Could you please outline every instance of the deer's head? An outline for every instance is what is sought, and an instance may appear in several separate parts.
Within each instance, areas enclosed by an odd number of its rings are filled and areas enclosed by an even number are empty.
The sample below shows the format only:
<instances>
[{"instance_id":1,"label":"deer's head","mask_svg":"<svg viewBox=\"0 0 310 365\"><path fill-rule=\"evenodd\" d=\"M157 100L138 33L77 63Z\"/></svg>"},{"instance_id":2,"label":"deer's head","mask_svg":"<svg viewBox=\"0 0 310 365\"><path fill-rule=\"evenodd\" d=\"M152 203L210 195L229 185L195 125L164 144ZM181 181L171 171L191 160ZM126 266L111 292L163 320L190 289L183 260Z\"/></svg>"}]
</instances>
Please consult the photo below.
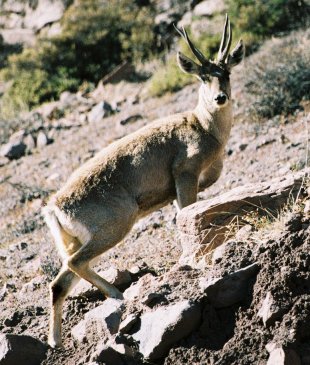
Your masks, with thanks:
<instances>
[{"instance_id":1,"label":"deer's head","mask_svg":"<svg viewBox=\"0 0 310 365\"><path fill-rule=\"evenodd\" d=\"M182 30L175 28L184 39L199 62L200 64L197 63L180 52L177 55L177 59L179 66L183 72L195 75L197 77L201 80L204 97L206 103L212 105L217 108L221 108L227 104L231 96L230 83L230 72L233 67L240 63L243 58L244 52L244 48L242 40L238 42L234 49L230 52L232 37L230 22L226 14L226 18L221 41L217 59L214 61L208 60L202 53L192 42L189 38L186 30L182 26Z\"/></svg>"}]
</instances>

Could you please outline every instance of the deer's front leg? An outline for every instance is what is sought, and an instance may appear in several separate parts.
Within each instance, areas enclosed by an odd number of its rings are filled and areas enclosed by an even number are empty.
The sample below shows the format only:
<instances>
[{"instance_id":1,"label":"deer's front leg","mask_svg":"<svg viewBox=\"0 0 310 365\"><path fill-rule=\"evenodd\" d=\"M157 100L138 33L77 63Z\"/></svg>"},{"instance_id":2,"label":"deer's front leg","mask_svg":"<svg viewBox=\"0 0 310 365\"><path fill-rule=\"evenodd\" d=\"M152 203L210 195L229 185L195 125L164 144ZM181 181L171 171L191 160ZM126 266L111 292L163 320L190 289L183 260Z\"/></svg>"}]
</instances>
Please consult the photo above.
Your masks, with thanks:
<instances>
[{"instance_id":1,"label":"deer's front leg","mask_svg":"<svg viewBox=\"0 0 310 365\"><path fill-rule=\"evenodd\" d=\"M198 185L198 180L197 176L193 173L189 172L183 172L175 176L175 181L177 200L178 205L179 209L181 209L189 205L194 203L197 199Z\"/></svg>"},{"instance_id":2,"label":"deer's front leg","mask_svg":"<svg viewBox=\"0 0 310 365\"><path fill-rule=\"evenodd\" d=\"M207 169L203 170L199 177L199 186L198 190L201 191L207 188L215 183L219 178L221 174L223 167L223 158L221 155L221 157L214 161Z\"/></svg>"}]
</instances>

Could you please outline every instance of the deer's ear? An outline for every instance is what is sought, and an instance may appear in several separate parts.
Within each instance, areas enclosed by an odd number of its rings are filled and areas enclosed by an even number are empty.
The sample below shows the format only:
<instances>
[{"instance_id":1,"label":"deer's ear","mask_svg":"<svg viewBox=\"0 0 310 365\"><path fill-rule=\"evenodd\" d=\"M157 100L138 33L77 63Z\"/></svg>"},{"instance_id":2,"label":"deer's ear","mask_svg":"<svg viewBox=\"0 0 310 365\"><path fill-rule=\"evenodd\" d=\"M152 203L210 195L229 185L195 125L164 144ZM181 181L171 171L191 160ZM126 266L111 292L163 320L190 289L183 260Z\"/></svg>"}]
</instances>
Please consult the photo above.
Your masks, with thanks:
<instances>
[{"instance_id":1,"label":"deer's ear","mask_svg":"<svg viewBox=\"0 0 310 365\"><path fill-rule=\"evenodd\" d=\"M245 51L243 43L244 42L240 39L236 46L228 56L227 61L227 65L229 69L239 64L243 59Z\"/></svg>"},{"instance_id":2,"label":"deer's ear","mask_svg":"<svg viewBox=\"0 0 310 365\"><path fill-rule=\"evenodd\" d=\"M200 71L201 67L192 60L179 51L177 54L177 61L180 68L183 72L196 75L199 76Z\"/></svg>"}]
</instances>

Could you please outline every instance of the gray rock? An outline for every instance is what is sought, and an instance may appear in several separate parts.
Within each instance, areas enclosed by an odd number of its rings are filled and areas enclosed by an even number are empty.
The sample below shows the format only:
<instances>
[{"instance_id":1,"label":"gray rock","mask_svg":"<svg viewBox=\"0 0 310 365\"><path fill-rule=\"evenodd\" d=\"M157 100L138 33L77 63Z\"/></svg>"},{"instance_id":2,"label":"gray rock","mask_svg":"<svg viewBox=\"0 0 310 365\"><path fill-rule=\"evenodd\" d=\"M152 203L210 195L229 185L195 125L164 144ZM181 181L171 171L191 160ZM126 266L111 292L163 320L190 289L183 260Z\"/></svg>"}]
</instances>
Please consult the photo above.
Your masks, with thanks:
<instances>
[{"instance_id":1,"label":"gray rock","mask_svg":"<svg viewBox=\"0 0 310 365\"><path fill-rule=\"evenodd\" d=\"M195 7L193 10L193 14L196 16L212 16L216 13L220 13L225 11L227 7L224 0L206 0L201 2L197 5Z\"/></svg>"},{"instance_id":2,"label":"gray rock","mask_svg":"<svg viewBox=\"0 0 310 365\"><path fill-rule=\"evenodd\" d=\"M265 326L269 326L273 324L276 320L280 318L283 313L283 309L278 306L277 306L271 293L272 292L267 292L266 296L262 304L262 305L257 314L258 317L262 318L263 322Z\"/></svg>"},{"instance_id":3,"label":"gray rock","mask_svg":"<svg viewBox=\"0 0 310 365\"><path fill-rule=\"evenodd\" d=\"M257 263L253 263L255 264L250 265L231 274L221 278L216 278L211 280L208 278L204 278L200 279L199 285L202 292L206 293L208 299L212 305L216 308L222 308L227 307L239 302L244 299L247 295L248 284L249 280L258 273L259 267Z\"/></svg>"},{"instance_id":4,"label":"gray rock","mask_svg":"<svg viewBox=\"0 0 310 365\"><path fill-rule=\"evenodd\" d=\"M30 365L39 365L45 357L47 349L47 346L40 341L30 336L23 335L5 334L0 334L0 365L17 365L21 364Z\"/></svg>"},{"instance_id":5,"label":"gray rock","mask_svg":"<svg viewBox=\"0 0 310 365\"><path fill-rule=\"evenodd\" d=\"M23 142L26 144L27 148L27 151L28 153L32 151L35 147L35 141L32 135L30 134L29 134L24 138Z\"/></svg>"},{"instance_id":6,"label":"gray rock","mask_svg":"<svg viewBox=\"0 0 310 365\"><path fill-rule=\"evenodd\" d=\"M139 351L148 360L153 361L164 356L172 345L183 338L187 336L200 324L201 312L200 304L196 303L192 303L187 300L185 300L178 303L165 307L161 307L152 312L146 313L141 316L141 326L138 332L137 332L132 336L135 341L139 342Z\"/></svg>"},{"instance_id":7,"label":"gray rock","mask_svg":"<svg viewBox=\"0 0 310 365\"><path fill-rule=\"evenodd\" d=\"M121 354L114 348L109 344L111 343L107 343L104 341L97 343L96 349L91 358L92 361L101 362L105 363L107 365L124 365Z\"/></svg>"},{"instance_id":8,"label":"gray rock","mask_svg":"<svg viewBox=\"0 0 310 365\"><path fill-rule=\"evenodd\" d=\"M49 144L51 141L43 131L39 131L38 136L37 134L37 139L36 144L38 148L41 148Z\"/></svg>"},{"instance_id":9,"label":"gray rock","mask_svg":"<svg viewBox=\"0 0 310 365\"><path fill-rule=\"evenodd\" d=\"M23 128L22 130L17 131L10 136L9 141L12 142L22 142L26 134L26 132Z\"/></svg>"},{"instance_id":10,"label":"gray rock","mask_svg":"<svg viewBox=\"0 0 310 365\"><path fill-rule=\"evenodd\" d=\"M90 123L97 122L101 120L105 117L109 116L112 112L112 108L110 104L104 101L102 101L94 106L88 114L88 120Z\"/></svg>"},{"instance_id":11,"label":"gray rock","mask_svg":"<svg viewBox=\"0 0 310 365\"><path fill-rule=\"evenodd\" d=\"M129 315L120 323L119 330L120 333L128 333L137 322L139 317L137 313L133 313Z\"/></svg>"},{"instance_id":12,"label":"gray rock","mask_svg":"<svg viewBox=\"0 0 310 365\"><path fill-rule=\"evenodd\" d=\"M71 332L74 339L80 342L86 341L88 331L91 327L95 327L98 334L112 335L117 333L121 319L122 310L124 308L122 300L113 299L109 298L101 305L93 309L85 314L84 319L75 326L73 328Z\"/></svg>"},{"instance_id":13,"label":"gray rock","mask_svg":"<svg viewBox=\"0 0 310 365\"><path fill-rule=\"evenodd\" d=\"M267 344L266 349L270 352L270 356L269 357L266 365L301 365L301 361L299 356L297 354L293 349L285 349L282 347L278 347L274 344L270 345L271 344Z\"/></svg>"},{"instance_id":14,"label":"gray rock","mask_svg":"<svg viewBox=\"0 0 310 365\"><path fill-rule=\"evenodd\" d=\"M148 273L141 277L136 283L132 284L129 288L124 291L123 295L125 300L130 301L132 301L142 296L148 289L156 286L156 283L155 278L152 274Z\"/></svg>"},{"instance_id":15,"label":"gray rock","mask_svg":"<svg viewBox=\"0 0 310 365\"><path fill-rule=\"evenodd\" d=\"M13 142L9 142L1 147L0 152L0 156L2 157L6 157L11 160L15 159L19 159L20 157L24 156L26 150L26 146L27 147L25 143L21 141L11 141Z\"/></svg>"},{"instance_id":16,"label":"gray rock","mask_svg":"<svg viewBox=\"0 0 310 365\"><path fill-rule=\"evenodd\" d=\"M267 182L245 185L231 190L226 193L212 199L198 202L191 205L181 210L177 217L177 224L183 252L179 262L181 265L202 266L207 265L204 257L230 237L229 224L238 217L240 218L246 214L261 206L259 213L264 215L279 211L287 202L289 198L295 199L299 193L305 177L310 172L309 168L302 171L291 174L285 177L277 178Z\"/></svg>"}]
</instances>

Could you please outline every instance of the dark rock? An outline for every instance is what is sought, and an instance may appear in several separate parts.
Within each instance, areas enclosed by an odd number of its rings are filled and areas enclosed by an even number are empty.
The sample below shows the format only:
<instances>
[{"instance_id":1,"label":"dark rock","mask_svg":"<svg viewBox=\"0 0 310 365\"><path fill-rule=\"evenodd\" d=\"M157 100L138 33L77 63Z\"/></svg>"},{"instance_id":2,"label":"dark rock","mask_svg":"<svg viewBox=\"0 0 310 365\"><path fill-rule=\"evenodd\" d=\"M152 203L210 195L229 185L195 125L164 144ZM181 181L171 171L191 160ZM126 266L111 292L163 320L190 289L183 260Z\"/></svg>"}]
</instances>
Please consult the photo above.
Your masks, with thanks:
<instances>
[{"instance_id":1,"label":"dark rock","mask_svg":"<svg viewBox=\"0 0 310 365\"><path fill-rule=\"evenodd\" d=\"M40 341L30 336L23 335L5 334L0 334L0 365L39 365L45 357L47 349L47 346Z\"/></svg>"},{"instance_id":2,"label":"dark rock","mask_svg":"<svg viewBox=\"0 0 310 365\"><path fill-rule=\"evenodd\" d=\"M216 278L211 280L208 278L202 278L200 281L200 287L203 292L207 294L207 297L211 304L216 308L222 308L227 307L239 302L244 299L247 295L248 284L250 279L258 273L259 269L259 265L256 263L248 266L233 273L228 275L221 278Z\"/></svg>"},{"instance_id":3,"label":"dark rock","mask_svg":"<svg viewBox=\"0 0 310 365\"><path fill-rule=\"evenodd\" d=\"M139 317L137 313L133 313L129 315L121 322L121 323L119 327L119 332L122 333L128 333L137 322Z\"/></svg>"},{"instance_id":4,"label":"dark rock","mask_svg":"<svg viewBox=\"0 0 310 365\"><path fill-rule=\"evenodd\" d=\"M121 125L125 125L128 124L133 123L141 119L143 119L143 116L140 114L137 114L133 115L121 120L120 123Z\"/></svg>"},{"instance_id":5,"label":"dark rock","mask_svg":"<svg viewBox=\"0 0 310 365\"><path fill-rule=\"evenodd\" d=\"M161 307L152 312L144 313L141 317L141 326L138 332L134 333L132 337L135 341L139 342L139 351L148 360L153 361L164 356L174 343L189 335L192 331L196 329L200 322L201 316L201 307L199 303L192 303L187 300L165 307Z\"/></svg>"},{"instance_id":6,"label":"dark rock","mask_svg":"<svg viewBox=\"0 0 310 365\"><path fill-rule=\"evenodd\" d=\"M24 156L26 149L27 145L23 142L15 141L17 142L12 141L14 142L9 142L1 147L0 152L0 157L6 157L11 160L15 159L19 159L20 157Z\"/></svg>"}]
</instances>

